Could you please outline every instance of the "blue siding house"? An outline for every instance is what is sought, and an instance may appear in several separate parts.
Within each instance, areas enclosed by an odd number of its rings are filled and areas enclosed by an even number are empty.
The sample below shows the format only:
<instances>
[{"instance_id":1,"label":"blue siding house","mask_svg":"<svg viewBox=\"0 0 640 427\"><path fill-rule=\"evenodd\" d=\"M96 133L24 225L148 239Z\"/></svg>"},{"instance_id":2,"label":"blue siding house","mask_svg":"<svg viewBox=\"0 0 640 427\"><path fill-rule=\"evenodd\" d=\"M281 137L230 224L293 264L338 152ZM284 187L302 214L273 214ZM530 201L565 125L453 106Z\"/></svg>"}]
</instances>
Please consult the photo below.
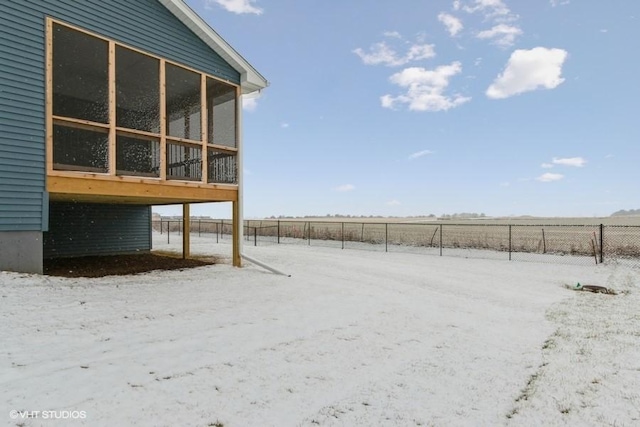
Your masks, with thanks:
<instances>
[{"instance_id":1,"label":"blue siding house","mask_svg":"<svg viewBox=\"0 0 640 427\"><path fill-rule=\"evenodd\" d=\"M233 263L240 266L241 202L241 96L267 87L267 81L242 57L181 0L24 0L0 2L0 270L43 273L43 258L140 252L151 250L151 205L182 204L187 218L190 203L232 202L235 225Z\"/></svg>"}]
</instances>

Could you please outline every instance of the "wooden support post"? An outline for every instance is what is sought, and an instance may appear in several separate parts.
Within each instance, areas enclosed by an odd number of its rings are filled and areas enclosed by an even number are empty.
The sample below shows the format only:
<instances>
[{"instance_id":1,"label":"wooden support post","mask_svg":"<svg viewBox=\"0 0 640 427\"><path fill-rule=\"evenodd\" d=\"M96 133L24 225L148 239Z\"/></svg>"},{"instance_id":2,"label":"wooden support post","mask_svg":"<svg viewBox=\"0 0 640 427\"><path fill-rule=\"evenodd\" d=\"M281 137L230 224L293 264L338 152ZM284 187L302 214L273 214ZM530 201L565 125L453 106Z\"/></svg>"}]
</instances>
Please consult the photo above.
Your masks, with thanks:
<instances>
[{"instance_id":1,"label":"wooden support post","mask_svg":"<svg viewBox=\"0 0 640 427\"><path fill-rule=\"evenodd\" d=\"M233 201L232 204L232 252L233 250L232 258L233 266L238 267L242 266L241 260L240 247L240 231L243 226L240 220L239 201Z\"/></svg>"},{"instance_id":2,"label":"wooden support post","mask_svg":"<svg viewBox=\"0 0 640 427\"><path fill-rule=\"evenodd\" d=\"M46 20L47 35L46 46L46 64L45 77L46 81L45 96L45 104L46 150L46 167L47 174L53 171L53 122L52 118L53 112L53 32L53 23L49 17Z\"/></svg>"},{"instance_id":3,"label":"wooden support post","mask_svg":"<svg viewBox=\"0 0 640 427\"><path fill-rule=\"evenodd\" d=\"M183 206L183 222L182 220L183 227L182 231L183 243L183 249L182 258L186 259L190 257L190 205L186 202Z\"/></svg>"},{"instance_id":4,"label":"wooden support post","mask_svg":"<svg viewBox=\"0 0 640 427\"><path fill-rule=\"evenodd\" d=\"M167 178L167 157L166 136L167 132L166 95L166 74L165 69L166 63L164 59L160 59L160 70L159 74L160 80L160 85L159 89L160 93L160 162L160 171L159 177L161 181L165 181Z\"/></svg>"},{"instance_id":5,"label":"wooden support post","mask_svg":"<svg viewBox=\"0 0 640 427\"><path fill-rule=\"evenodd\" d=\"M208 121L207 98L207 78L203 73L201 76L201 100L200 98L201 106L201 118L200 131L201 129L200 140L202 142L201 167L201 180L204 184L208 184L208 151L207 144L209 143L208 138Z\"/></svg>"},{"instance_id":6,"label":"wooden support post","mask_svg":"<svg viewBox=\"0 0 640 427\"><path fill-rule=\"evenodd\" d=\"M116 62L116 53L115 42L111 41L110 40L108 50L108 84L109 98L108 96L109 120L108 149L108 172L110 176L117 176L117 154L116 119Z\"/></svg>"}]
</instances>

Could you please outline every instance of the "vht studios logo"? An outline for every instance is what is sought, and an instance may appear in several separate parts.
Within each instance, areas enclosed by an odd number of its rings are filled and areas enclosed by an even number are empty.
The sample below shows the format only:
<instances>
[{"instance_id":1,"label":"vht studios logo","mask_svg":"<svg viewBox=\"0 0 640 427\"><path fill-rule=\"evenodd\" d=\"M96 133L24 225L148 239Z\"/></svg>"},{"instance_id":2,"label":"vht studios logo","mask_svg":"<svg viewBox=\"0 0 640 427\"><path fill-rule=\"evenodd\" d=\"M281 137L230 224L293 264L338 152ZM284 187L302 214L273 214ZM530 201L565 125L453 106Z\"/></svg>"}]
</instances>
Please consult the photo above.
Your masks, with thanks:
<instances>
[{"instance_id":1,"label":"vht studios logo","mask_svg":"<svg viewBox=\"0 0 640 427\"><path fill-rule=\"evenodd\" d=\"M10 419L85 419L87 415L85 411L52 410L36 411L23 411L13 410L9 413Z\"/></svg>"}]
</instances>

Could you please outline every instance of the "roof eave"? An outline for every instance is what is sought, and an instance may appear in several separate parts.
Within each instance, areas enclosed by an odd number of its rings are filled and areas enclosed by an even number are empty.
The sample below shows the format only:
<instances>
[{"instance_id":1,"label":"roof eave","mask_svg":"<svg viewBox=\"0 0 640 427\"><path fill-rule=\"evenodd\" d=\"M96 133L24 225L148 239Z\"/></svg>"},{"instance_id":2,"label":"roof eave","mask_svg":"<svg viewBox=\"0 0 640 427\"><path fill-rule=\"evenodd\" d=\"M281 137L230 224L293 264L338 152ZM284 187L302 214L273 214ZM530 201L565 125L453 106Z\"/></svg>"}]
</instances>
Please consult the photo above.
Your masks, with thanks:
<instances>
[{"instance_id":1,"label":"roof eave","mask_svg":"<svg viewBox=\"0 0 640 427\"><path fill-rule=\"evenodd\" d=\"M269 83L261 74L218 34L198 15L182 0L157 0L163 5L184 24L237 71L241 74L241 90L242 94L247 94L255 92L267 87Z\"/></svg>"}]
</instances>

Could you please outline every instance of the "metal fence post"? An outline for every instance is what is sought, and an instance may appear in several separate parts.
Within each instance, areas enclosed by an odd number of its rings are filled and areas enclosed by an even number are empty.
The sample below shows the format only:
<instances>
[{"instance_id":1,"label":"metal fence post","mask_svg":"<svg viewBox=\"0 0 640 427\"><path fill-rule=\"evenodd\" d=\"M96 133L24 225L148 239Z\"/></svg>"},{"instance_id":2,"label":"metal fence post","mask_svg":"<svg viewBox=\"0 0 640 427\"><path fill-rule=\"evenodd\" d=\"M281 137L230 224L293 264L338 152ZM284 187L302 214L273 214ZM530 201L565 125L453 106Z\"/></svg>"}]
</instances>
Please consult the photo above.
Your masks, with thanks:
<instances>
[{"instance_id":1,"label":"metal fence post","mask_svg":"<svg viewBox=\"0 0 640 427\"><path fill-rule=\"evenodd\" d=\"M254 227L254 246L257 246L257 227Z\"/></svg>"},{"instance_id":2,"label":"metal fence post","mask_svg":"<svg viewBox=\"0 0 640 427\"><path fill-rule=\"evenodd\" d=\"M311 241L311 223L309 222L307 223L308 227L308 244L310 247Z\"/></svg>"},{"instance_id":3,"label":"metal fence post","mask_svg":"<svg viewBox=\"0 0 640 427\"><path fill-rule=\"evenodd\" d=\"M167 221L167 226L168 224L167 231L167 244L171 243L170 242L170 221Z\"/></svg>"},{"instance_id":4,"label":"metal fence post","mask_svg":"<svg viewBox=\"0 0 640 427\"><path fill-rule=\"evenodd\" d=\"M600 263L603 263L604 255L604 225L602 224L600 224Z\"/></svg>"},{"instance_id":5,"label":"metal fence post","mask_svg":"<svg viewBox=\"0 0 640 427\"><path fill-rule=\"evenodd\" d=\"M198 235L200 238L201 234L201 221L199 218L198 223Z\"/></svg>"},{"instance_id":6,"label":"metal fence post","mask_svg":"<svg viewBox=\"0 0 640 427\"><path fill-rule=\"evenodd\" d=\"M277 243L280 244L280 220L278 220L277 223Z\"/></svg>"},{"instance_id":7,"label":"metal fence post","mask_svg":"<svg viewBox=\"0 0 640 427\"><path fill-rule=\"evenodd\" d=\"M440 228L440 248L440 256L444 255L443 254L443 226L441 223Z\"/></svg>"},{"instance_id":8,"label":"metal fence post","mask_svg":"<svg viewBox=\"0 0 640 427\"><path fill-rule=\"evenodd\" d=\"M344 241L345 243L344 234L344 222L342 222L341 225L341 235L342 245L342 249L344 249Z\"/></svg>"},{"instance_id":9,"label":"metal fence post","mask_svg":"<svg viewBox=\"0 0 640 427\"><path fill-rule=\"evenodd\" d=\"M511 262L512 258L512 224L508 225L509 243L509 259Z\"/></svg>"},{"instance_id":10,"label":"metal fence post","mask_svg":"<svg viewBox=\"0 0 640 427\"><path fill-rule=\"evenodd\" d=\"M216 243L219 243L219 225L216 221L215 225L216 227L215 226L216 232Z\"/></svg>"},{"instance_id":11,"label":"metal fence post","mask_svg":"<svg viewBox=\"0 0 640 427\"><path fill-rule=\"evenodd\" d=\"M385 252L388 252L388 223L385 223Z\"/></svg>"}]
</instances>

